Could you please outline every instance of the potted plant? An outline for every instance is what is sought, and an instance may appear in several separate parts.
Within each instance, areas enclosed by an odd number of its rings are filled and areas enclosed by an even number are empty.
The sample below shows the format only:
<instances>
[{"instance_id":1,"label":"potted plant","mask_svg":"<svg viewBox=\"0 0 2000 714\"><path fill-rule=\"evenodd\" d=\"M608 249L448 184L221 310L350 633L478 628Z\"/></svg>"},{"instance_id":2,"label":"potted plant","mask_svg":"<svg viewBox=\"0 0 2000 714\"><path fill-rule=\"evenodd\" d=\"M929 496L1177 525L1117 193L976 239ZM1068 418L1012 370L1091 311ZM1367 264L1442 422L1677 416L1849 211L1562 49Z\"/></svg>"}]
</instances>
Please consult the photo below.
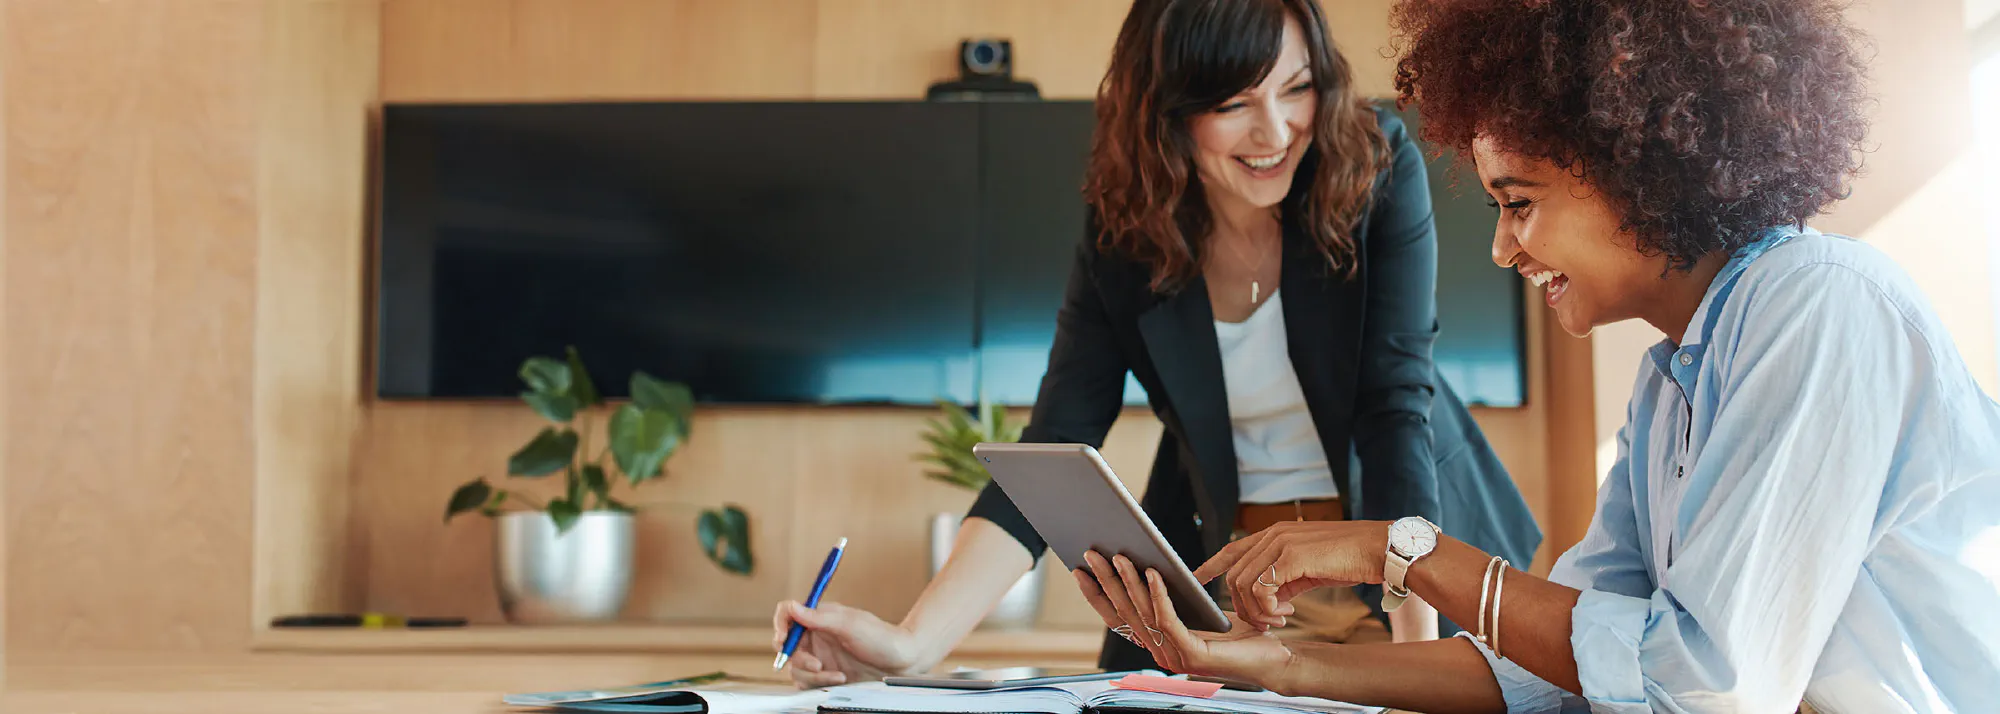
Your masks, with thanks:
<instances>
[{"instance_id":1,"label":"potted plant","mask_svg":"<svg viewBox=\"0 0 2000 714\"><path fill-rule=\"evenodd\" d=\"M690 437L694 400L685 384L663 381L641 371L630 376L630 399L603 418L602 398L574 348L568 348L566 358L533 357L524 362L519 373L527 388L520 399L550 423L510 456L506 471L511 477L539 480L562 474L562 491L543 502L517 491L496 487L482 476L460 486L449 499L444 521L474 510L496 520L495 577L502 608L510 621L522 623L571 622L615 619L622 610L632 581L635 508L612 494L620 480L634 488L664 476L666 462ZM734 505L700 511L695 530L706 557L726 571L741 575L753 571L747 515ZM603 446L593 443L594 432L603 434Z\"/></svg>"},{"instance_id":2,"label":"potted plant","mask_svg":"<svg viewBox=\"0 0 2000 714\"><path fill-rule=\"evenodd\" d=\"M929 417L923 438L931 446L929 451L916 455L917 460L929 465L925 476L940 482L977 493L990 482L991 476L971 451L979 443L1012 443L1021 437L1021 425L1009 424L1005 408L982 400L978 407L980 414L976 417L958 404L940 400L943 421ZM1039 615L1043 589L1042 570L1037 566L1015 582L979 627L986 629L1022 629L1032 627ZM941 512L933 515L930 530L930 573L934 577L948 558L962 519L962 513Z\"/></svg>"}]
</instances>

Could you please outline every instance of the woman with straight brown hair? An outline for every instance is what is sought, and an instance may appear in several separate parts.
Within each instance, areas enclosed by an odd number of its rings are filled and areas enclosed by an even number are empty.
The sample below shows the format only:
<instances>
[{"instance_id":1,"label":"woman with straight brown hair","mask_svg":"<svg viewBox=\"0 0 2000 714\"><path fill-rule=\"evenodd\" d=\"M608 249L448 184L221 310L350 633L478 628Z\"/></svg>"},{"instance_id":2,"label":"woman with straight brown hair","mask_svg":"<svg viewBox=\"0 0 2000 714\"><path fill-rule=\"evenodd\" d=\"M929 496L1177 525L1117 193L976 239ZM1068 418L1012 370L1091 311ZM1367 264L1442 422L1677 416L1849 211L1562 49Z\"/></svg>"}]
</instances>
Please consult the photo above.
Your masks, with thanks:
<instances>
[{"instance_id":1,"label":"woman with straight brown hair","mask_svg":"<svg viewBox=\"0 0 2000 714\"><path fill-rule=\"evenodd\" d=\"M1137 377L1165 428L1141 506L1185 562L1201 563L1234 540L1281 522L1424 517L1448 524L1485 547L1527 560L1541 536L1505 471L1434 369L1436 242L1424 162L1400 120L1357 95L1315 0L1138 0L1123 24L1101 92L1085 191L1092 219L1081 241L1043 383L1023 441L1100 444L1120 412L1127 374ZM781 644L793 621L810 631L791 663L796 683L819 686L929 670L978 623L1047 546L999 487L989 486L970 510L948 563L899 625L831 602L812 610L786 601L774 616L774 642ZM1295 603L1282 634L1316 641L1353 642L1435 639L1441 623L1420 600L1387 616L1377 587L1331 588ZM1107 616L1106 670L1160 666L1136 641L1153 636Z\"/></svg>"}]
</instances>

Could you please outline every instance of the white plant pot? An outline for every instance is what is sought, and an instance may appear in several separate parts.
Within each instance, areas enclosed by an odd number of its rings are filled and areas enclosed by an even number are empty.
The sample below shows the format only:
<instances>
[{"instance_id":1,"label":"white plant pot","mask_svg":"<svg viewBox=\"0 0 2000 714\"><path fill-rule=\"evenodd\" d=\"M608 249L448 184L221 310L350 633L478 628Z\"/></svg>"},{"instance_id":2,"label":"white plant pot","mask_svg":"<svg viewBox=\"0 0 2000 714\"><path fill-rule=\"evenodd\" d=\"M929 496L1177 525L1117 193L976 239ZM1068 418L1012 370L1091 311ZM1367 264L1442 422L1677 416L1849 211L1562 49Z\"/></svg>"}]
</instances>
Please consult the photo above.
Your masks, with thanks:
<instances>
[{"instance_id":1,"label":"white plant pot","mask_svg":"<svg viewBox=\"0 0 2000 714\"><path fill-rule=\"evenodd\" d=\"M988 616L981 621L979 628L990 630L1016 630L1033 628L1039 617L1044 586L1043 569L1037 566L1013 584ZM949 557L962 519L962 514L936 513L932 518L930 529L930 573L934 578Z\"/></svg>"},{"instance_id":2,"label":"white plant pot","mask_svg":"<svg viewBox=\"0 0 2000 714\"><path fill-rule=\"evenodd\" d=\"M607 511L584 512L570 529L558 537L553 521L544 511L504 513L495 518L495 581L502 609L510 622L525 624L600 622L617 619L624 608L633 578L634 519L631 514Z\"/></svg>"}]
</instances>

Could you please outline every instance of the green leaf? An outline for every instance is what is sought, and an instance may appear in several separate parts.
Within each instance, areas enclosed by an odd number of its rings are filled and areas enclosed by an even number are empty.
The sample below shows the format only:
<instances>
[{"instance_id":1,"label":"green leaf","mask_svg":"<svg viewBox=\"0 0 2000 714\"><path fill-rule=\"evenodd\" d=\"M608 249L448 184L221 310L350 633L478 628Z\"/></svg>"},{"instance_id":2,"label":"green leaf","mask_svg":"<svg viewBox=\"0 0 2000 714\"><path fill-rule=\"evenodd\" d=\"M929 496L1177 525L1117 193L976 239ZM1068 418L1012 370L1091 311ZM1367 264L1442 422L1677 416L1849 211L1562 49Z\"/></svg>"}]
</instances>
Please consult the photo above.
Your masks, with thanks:
<instances>
[{"instance_id":1,"label":"green leaf","mask_svg":"<svg viewBox=\"0 0 2000 714\"><path fill-rule=\"evenodd\" d=\"M444 520L447 524L452 518L461 513L481 508L487 504L492 493L491 487L482 476L459 487L450 498Z\"/></svg>"},{"instance_id":2,"label":"green leaf","mask_svg":"<svg viewBox=\"0 0 2000 714\"><path fill-rule=\"evenodd\" d=\"M955 403L947 401L940 402L950 421L950 428L953 433L959 433L975 430L970 414L961 406Z\"/></svg>"},{"instance_id":3,"label":"green leaf","mask_svg":"<svg viewBox=\"0 0 2000 714\"><path fill-rule=\"evenodd\" d=\"M623 405L612 416L609 424L610 446L615 462L634 486L659 474L667 458L678 445L680 437L673 431L672 418L664 411L642 408L636 402Z\"/></svg>"},{"instance_id":4,"label":"green leaf","mask_svg":"<svg viewBox=\"0 0 2000 714\"><path fill-rule=\"evenodd\" d=\"M541 415L553 422L565 424L573 420L578 404L577 399L568 395L555 395L533 391L525 391L521 393L522 399Z\"/></svg>"},{"instance_id":5,"label":"green leaf","mask_svg":"<svg viewBox=\"0 0 2000 714\"><path fill-rule=\"evenodd\" d=\"M574 398L581 407L595 406L601 402L601 396L596 388L575 347L567 347L567 362L571 378L571 386L567 393Z\"/></svg>"},{"instance_id":6,"label":"green leaf","mask_svg":"<svg viewBox=\"0 0 2000 714\"><path fill-rule=\"evenodd\" d=\"M571 373L567 363L547 357L534 357L525 361L520 369L520 376L530 389L536 392L549 395L563 395L569 392L571 384Z\"/></svg>"},{"instance_id":7,"label":"green leaf","mask_svg":"<svg viewBox=\"0 0 2000 714\"><path fill-rule=\"evenodd\" d=\"M565 500L552 500L548 505L547 511L556 526L558 535L563 534L572 527L581 515L581 510L578 504Z\"/></svg>"},{"instance_id":8,"label":"green leaf","mask_svg":"<svg viewBox=\"0 0 2000 714\"><path fill-rule=\"evenodd\" d=\"M583 478L574 467L565 471L566 500L581 507L585 503L586 487Z\"/></svg>"},{"instance_id":9,"label":"green leaf","mask_svg":"<svg viewBox=\"0 0 2000 714\"><path fill-rule=\"evenodd\" d=\"M632 402L644 410L664 412L671 421L671 427L679 440L684 440L689 436L694 408L694 399L690 390L685 384L660 380L644 372L635 372L631 379Z\"/></svg>"},{"instance_id":10,"label":"green leaf","mask_svg":"<svg viewBox=\"0 0 2000 714\"><path fill-rule=\"evenodd\" d=\"M552 427L544 429L531 441L509 458L509 473L522 476L535 477L548 475L562 469L572 461L578 442L578 433L566 428L559 431Z\"/></svg>"},{"instance_id":11,"label":"green leaf","mask_svg":"<svg viewBox=\"0 0 2000 714\"><path fill-rule=\"evenodd\" d=\"M732 505L719 510L704 510L698 521L698 535L705 554L710 560L729 572L741 575L749 575L755 568L750 544L748 517L740 508Z\"/></svg>"},{"instance_id":12,"label":"green leaf","mask_svg":"<svg viewBox=\"0 0 2000 714\"><path fill-rule=\"evenodd\" d=\"M587 491L597 497L599 505L603 506L615 503L609 496L609 481L603 468L596 464L586 464L582 470L582 484Z\"/></svg>"}]
</instances>

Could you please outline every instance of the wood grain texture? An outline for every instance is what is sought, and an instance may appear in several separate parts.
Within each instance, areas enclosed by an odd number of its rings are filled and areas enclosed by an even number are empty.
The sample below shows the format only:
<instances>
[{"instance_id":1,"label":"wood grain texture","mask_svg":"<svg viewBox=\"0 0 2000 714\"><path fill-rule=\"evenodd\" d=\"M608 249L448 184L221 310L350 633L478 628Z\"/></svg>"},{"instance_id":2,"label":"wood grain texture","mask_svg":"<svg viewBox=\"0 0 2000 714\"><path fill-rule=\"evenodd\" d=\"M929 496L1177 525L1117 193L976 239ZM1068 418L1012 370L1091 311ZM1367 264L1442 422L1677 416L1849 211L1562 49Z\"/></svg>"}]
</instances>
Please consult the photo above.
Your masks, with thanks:
<instances>
[{"instance_id":1,"label":"wood grain texture","mask_svg":"<svg viewBox=\"0 0 2000 714\"><path fill-rule=\"evenodd\" d=\"M671 653L718 656L746 655L768 657L773 651L771 627L750 625L665 625L621 624L594 626L474 626L463 628L388 630L334 629L288 629L259 632L253 646L259 652L408 654L423 653L488 654L557 654ZM1091 661L1096 657L1101 640L1101 630L976 631L952 652L958 658L1019 658L1039 661L1056 660Z\"/></svg>"},{"instance_id":2,"label":"wood grain texture","mask_svg":"<svg viewBox=\"0 0 2000 714\"><path fill-rule=\"evenodd\" d=\"M1094 98L1120 25L1131 3L1121 0L819 0L814 75L815 97L830 99L861 98L920 99L930 83L957 78L959 41L972 37L997 37L1011 40L1015 78L1036 83L1045 98Z\"/></svg>"},{"instance_id":3,"label":"wood grain texture","mask_svg":"<svg viewBox=\"0 0 2000 714\"><path fill-rule=\"evenodd\" d=\"M745 99L807 96L810 92L814 3L807 0L388 0L384 7L382 39L382 95L384 101L539 101L605 99Z\"/></svg>"},{"instance_id":4,"label":"wood grain texture","mask_svg":"<svg viewBox=\"0 0 2000 714\"><path fill-rule=\"evenodd\" d=\"M8 370L9 336L6 326L6 308L0 303L0 693L7 688L7 607L8 597L7 558L8 464L11 429L7 429L10 400L6 397L11 376ZM4 299L8 261L6 236L7 174L5 169L8 143L5 121L7 61L5 52L0 50L0 299ZM0 8L0 41L7 37L8 13Z\"/></svg>"},{"instance_id":5,"label":"wood grain texture","mask_svg":"<svg viewBox=\"0 0 2000 714\"><path fill-rule=\"evenodd\" d=\"M269 4L265 14L258 177L259 185L253 422L256 442L255 624L284 613L344 611L360 600L346 576L347 530L353 453L361 419L362 291L368 109L376 96L380 4L374 0L307 0Z\"/></svg>"},{"instance_id":6,"label":"wood grain texture","mask_svg":"<svg viewBox=\"0 0 2000 714\"><path fill-rule=\"evenodd\" d=\"M252 513L252 364L256 255L257 58L262 21L257 3L19 0L5 4L6 168L8 379L6 387L9 656L27 649L187 649L241 647L248 639Z\"/></svg>"}]
</instances>

